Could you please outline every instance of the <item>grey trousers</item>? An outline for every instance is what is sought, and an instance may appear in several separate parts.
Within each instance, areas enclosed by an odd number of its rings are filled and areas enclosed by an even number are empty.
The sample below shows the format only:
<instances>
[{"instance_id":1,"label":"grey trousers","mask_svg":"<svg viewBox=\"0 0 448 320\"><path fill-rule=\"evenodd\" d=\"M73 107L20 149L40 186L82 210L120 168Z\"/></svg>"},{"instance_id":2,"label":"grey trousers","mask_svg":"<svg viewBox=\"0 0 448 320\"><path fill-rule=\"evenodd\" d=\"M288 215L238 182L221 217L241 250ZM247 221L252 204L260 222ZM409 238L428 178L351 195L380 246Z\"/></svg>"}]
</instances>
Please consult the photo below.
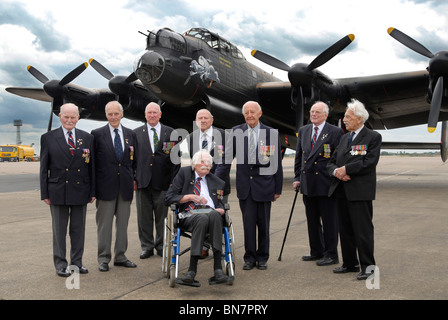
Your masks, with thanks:
<instances>
[{"instance_id":1,"label":"grey trousers","mask_svg":"<svg viewBox=\"0 0 448 320\"><path fill-rule=\"evenodd\" d=\"M127 235L128 223L130 215L130 207L131 201L124 201L120 193L117 198L109 201L96 199L96 205L97 209L96 216L97 229L98 249L98 263L110 263L112 255L111 249L113 226L113 221L115 216L115 228L116 232L114 252L114 262L123 262L127 260L125 253L128 246L128 239Z\"/></svg>"},{"instance_id":2,"label":"grey trousers","mask_svg":"<svg viewBox=\"0 0 448 320\"><path fill-rule=\"evenodd\" d=\"M53 258L55 267L57 270L68 267L68 263L66 257L66 244L67 228L69 224L70 246L71 244L70 257L71 265L82 266L82 258L84 250L85 233L86 211L87 205L72 206L58 205L50 205L50 209L52 218L53 244Z\"/></svg>"}]
</instances>

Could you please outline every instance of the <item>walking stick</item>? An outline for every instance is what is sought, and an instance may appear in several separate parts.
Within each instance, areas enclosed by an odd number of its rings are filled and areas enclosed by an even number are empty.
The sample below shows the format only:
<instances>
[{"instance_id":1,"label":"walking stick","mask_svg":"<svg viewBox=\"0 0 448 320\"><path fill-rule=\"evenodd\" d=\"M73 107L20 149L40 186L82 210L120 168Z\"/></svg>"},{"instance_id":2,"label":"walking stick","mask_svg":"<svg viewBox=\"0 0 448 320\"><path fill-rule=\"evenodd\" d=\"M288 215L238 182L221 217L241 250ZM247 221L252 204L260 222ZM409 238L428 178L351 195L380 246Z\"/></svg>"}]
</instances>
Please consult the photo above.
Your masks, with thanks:
<instances>
[{"instance_id":1,"label":"walking stick","mask_svg":"<svg viewBox=\"0 0 448 320\"><path fill-rule=\"evenodd\" d=\"M296 191L292 207L288 222L284 237L283 242L280 253L278 259L278 261L281 261L281 257L283 250L286 239L290 224L291 219L294 209L297 197L299 190L299 188L296 188Z\"/></svg>"}]
</instances>

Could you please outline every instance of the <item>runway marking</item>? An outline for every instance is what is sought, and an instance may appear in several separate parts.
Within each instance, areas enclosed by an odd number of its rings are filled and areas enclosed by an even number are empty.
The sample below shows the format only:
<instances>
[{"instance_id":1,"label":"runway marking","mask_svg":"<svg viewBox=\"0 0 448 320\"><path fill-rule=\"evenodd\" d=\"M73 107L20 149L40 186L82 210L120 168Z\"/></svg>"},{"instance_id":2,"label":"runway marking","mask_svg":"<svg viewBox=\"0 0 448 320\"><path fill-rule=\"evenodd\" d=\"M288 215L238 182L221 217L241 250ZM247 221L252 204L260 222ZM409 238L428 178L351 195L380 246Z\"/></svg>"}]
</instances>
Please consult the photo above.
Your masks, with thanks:
<instances>
[{"instance_id":1,"label":"runway marking","mask_svg":"<svg viewBox=\"0 0 448 320\"><path fill-rule=\"evenodd\" d=\"M382 177L383 178L378 178L377 181L380 181L389 179L393 178L397 176L404 175L414 171L415 170L408 170L406 171L400 172L396 174L388 176Z\"/></svg>"}]
</instances>

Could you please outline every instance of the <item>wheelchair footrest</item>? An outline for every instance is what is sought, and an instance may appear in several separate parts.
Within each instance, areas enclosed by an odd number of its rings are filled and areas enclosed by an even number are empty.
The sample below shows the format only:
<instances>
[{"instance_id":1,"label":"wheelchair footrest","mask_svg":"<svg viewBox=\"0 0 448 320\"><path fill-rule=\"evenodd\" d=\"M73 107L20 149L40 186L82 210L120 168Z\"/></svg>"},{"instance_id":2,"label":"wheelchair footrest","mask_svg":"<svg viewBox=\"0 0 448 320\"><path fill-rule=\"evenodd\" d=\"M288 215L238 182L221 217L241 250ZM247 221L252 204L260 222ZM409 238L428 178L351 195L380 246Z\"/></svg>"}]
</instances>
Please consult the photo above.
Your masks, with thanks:
<instances>
[{"instance_id":1,"label":"wheelchair footrest","mask_svg":"<svg viewBox=\"0 0 448 320\"><path fill-rule=\"evenodd\" d=\"M200 287L201 285L199 281L195 280L192 282L188 282L184 281L180 278L176 278L175 281L176 284L189 286L196 287Z\"/></svg>"}]
</instances>

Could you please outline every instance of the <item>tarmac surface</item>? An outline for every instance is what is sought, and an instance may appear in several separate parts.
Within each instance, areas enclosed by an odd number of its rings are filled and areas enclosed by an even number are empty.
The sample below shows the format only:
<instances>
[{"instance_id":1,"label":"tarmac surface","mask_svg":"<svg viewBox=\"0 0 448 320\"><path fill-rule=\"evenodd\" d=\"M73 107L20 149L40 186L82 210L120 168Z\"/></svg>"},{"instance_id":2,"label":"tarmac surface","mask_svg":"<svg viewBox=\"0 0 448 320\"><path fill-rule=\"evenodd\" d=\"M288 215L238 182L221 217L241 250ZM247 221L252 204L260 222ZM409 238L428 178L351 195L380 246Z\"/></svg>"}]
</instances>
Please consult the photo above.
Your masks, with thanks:
<instances>
[{"instance_id":1,"label":"tarmac surface","mask_svg":"<svg viewBox=\"0 0 448 320\"><path fill-rule=\"evenodd\" d=\"M375 254L378 270L376 278L365 281L355 280L356 273L334 274L331 270L338 265L319 267L313 262L303 262L300 257L309 253L305 215L301 194L297 198L281 259L278 261L295 193L292 189L293 173L293 158L284 159L284 184L282 196L272 206L270 233L271 237L271 254L267 270L242 271L244 249L241 216L235 191L229 197L230 215L234 224L236 273L233 285L209 285L207 279L212 276L213 261L211 257L200 261L196 278L202 285L198 288L177 285L171 289L161 270L162 258L157 255L145 260L139 259L140 247L138 238L135 201L132 206L128 232L128 258L139 266L131 269L110 265L110 272L99 272L96 259L97 243L94 204L88 204L85 249L83 262L90 272L77 278L61 278L56 275L52 260L52 239L50 209L40 199L38 176L39 163L0 163L0 284L0 300L170 300L179 303L171 312L175 314L186 312L198 312L202 309L187 309L212 301L220 307L219 313L224 314L224 304L268 305L277 301L289 301L287 307L293 307L296 300L448 300L448 215L447 211L448 181L448 166L437 157L420 158L389 156L380 159L377 171L377 196L374 202ZM181 258L180 274L188 269L189 253ZM184 238L180 245L188 245L188 239Z\"/></svg>"}]
</instances>

